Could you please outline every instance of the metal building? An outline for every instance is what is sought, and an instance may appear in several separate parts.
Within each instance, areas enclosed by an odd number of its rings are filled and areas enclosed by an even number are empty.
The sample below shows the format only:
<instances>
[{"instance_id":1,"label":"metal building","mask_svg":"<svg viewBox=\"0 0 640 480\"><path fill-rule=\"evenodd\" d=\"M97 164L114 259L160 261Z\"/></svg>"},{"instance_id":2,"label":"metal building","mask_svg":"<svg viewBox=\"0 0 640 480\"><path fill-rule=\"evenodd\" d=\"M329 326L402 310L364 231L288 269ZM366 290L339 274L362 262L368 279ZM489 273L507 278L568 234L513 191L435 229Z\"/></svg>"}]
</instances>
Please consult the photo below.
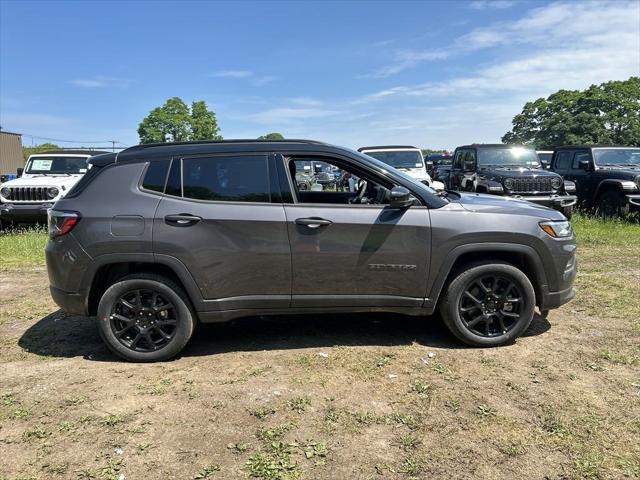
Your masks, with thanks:
<instances>
[{"instance_id":1,"label":"metal building","mask_svg":"<svg viewBox=\"0 0 640 480\"><path fill-rule=\"evenodd\" d=\"M0 130L0 175L16 174L17 168L24 167L25 163L22 148L21 134Z\"/></svg>"}]
</instances>

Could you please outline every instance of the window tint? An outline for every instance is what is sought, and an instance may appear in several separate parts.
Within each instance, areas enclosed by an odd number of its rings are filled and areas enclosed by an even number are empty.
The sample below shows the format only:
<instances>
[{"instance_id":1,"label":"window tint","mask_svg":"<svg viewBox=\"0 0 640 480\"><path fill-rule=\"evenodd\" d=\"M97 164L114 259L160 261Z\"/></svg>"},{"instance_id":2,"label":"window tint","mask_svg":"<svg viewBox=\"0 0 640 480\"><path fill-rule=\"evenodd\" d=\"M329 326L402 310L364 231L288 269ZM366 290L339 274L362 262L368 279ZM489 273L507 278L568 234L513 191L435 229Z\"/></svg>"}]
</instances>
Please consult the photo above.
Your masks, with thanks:
<instances>
[{"instance_id":1,"label":"window tint","mask_svg":"<svg viewBox=\"0 0 640 480\"><path fill-rule=\"evenodd\" d=\"M145 189L162 193L164 190L165 182L169 165L169 160L162 160L158 161L151 161L146 171L142 186Z\"/></svg>"},{"instance_id":2,"label":"window tint","mask_svg":"<svg viewBox=\"0 0 640 480\"><path fill-rule=\"evenodd\" d=\"M219 201L262 202L270 202L268 169L266 156L226 156L224 157L196 158L183 159L183 170L182 174L183 184L183 196L192 199Z\"/></svg>"},{"instance_id":3,"label":"window tint","mask_svg":"<svg viewBox=\"0 0 640 480\"><path fill-rule=\"evenodd\" d=\"M171 165L170 170L167 181L165 192L168 195L178 196L182 196L181 181L181 162L177 159L173 159Z\"/></svg>"},{"instance_id":4,"label":"window tint","mask_svg":"<svg viewBox=\"0 0 640 480\"><path fill-rule=\"evenodd\" d=\"M590 159L590 154L586 152L579 152L575 154L573 163L572 168L575 169L580 169L579 162L583 160L589 161Z\"/></svg>"},{"instance_id":5,"label":"window tint","mask_svg":"<svg viewBox=\"0 0 640 480\"><path fill-rule=\"evenodd\" d=\"M569 169L569 167L571 159L572 152L564 151L558 154L555 168L558 170L565 170Z\"/></svg>"}]
</instances>

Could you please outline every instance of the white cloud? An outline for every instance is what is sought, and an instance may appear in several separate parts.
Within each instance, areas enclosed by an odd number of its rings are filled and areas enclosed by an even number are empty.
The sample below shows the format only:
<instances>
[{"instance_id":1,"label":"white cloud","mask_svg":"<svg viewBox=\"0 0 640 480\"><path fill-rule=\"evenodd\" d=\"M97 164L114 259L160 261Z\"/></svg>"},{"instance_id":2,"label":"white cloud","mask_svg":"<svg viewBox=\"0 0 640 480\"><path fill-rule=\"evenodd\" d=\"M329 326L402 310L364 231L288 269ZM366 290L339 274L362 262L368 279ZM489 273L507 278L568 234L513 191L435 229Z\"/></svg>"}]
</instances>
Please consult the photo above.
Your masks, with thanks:
<instances>
[{"instance_id":1,"label":"white cloud","mask_svg":"<svg viewBox=\"0 0 640 480\"><path fill-rule=\"evenodd\" d=\"M211 77L218 78L241 79L245 79L249 81L252 85L257 86L262 86L272 82L278 79L278 77L273 75L258 75L252 71L246 70L222 70L209 75Z\"/></svg>"},{"instance_id":2,"label":"white cloud","mask_svg":"<svg viewBox=\"0 0 640 480\"><path fill-rule=\"evenodd\" d=\"M505 9L514 6L516 2L512 0L475 0L469 3L470 8L477 10L494 9Z\"/></svg>"},{"instance_id":3,"label":"white cloud","mask_svg":"<svg viewBox=\"0 0 640 480\"><path fill-rule=\"evenodd\" d=\"M278 107L258 112L244 116L243 118L256 123L271 125L275 128L280 125L284 125L292 123L298 123L302 120L328 117L339 114L339 110L334 110L318 108L310 108Z\"/></svg>"},{"instance_id":4,"label":"white cloud","mask_svg":"<svg viewBox=\"0 0 640 480\"><path fill-rule=\"evenodd\" d=\"M128 79L114 77L102 76L95 76L90 78L76 79L71 81L70 83L76 86L84 88L112 88L110 87L124 88L128 87L132 83L132 80Z\"/></svg>"}]
</instances>

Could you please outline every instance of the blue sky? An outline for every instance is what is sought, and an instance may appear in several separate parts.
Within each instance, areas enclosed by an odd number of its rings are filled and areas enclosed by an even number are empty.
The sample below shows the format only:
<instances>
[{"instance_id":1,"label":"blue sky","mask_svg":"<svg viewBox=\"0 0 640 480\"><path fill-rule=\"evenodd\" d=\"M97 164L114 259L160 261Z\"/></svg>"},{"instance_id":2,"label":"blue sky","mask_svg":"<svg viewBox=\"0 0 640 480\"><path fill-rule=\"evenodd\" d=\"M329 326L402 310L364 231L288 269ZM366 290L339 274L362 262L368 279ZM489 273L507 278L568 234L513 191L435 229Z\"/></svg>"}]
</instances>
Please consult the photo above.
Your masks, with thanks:
<instances>
[{"instance_id":1,"label":"blue sky","mask_svg":"<svg viewBox=\"0 0 640 480\"><path fill-rule=\"evenodd\" d=\"M3 129L46 137L87 142L114 139L129 145L137 143L137 125L143 117L170 96L180 96L186 101L204 99L215 112L225 138L252 138L274 130L293 138L312 138L352 147L383 143L406 143L435 148L452 148L462 143L498 141L525 102L561 89L584 88L591 84L640 74L640 0L531 2L506 0L382 2L201 2L141 1L31 2L0 0L0 124Z\"/></svg>"}]
</instances>

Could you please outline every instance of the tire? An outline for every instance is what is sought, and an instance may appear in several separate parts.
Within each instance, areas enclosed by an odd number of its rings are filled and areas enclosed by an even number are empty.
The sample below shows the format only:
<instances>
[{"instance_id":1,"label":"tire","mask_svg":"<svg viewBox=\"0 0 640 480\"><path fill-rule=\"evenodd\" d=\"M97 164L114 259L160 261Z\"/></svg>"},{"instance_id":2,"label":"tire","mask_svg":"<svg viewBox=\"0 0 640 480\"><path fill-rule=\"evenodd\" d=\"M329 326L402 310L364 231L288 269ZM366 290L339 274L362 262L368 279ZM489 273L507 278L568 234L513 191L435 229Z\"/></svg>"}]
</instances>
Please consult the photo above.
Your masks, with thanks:
<instances>
[{"instance_id":1,"label":"tire","mask_svg":"<svg viewBox=\"0 0 640 480\"><path fill-rule=\"evenodd\" d=\"M440 303L440 313L445 324L458 339L469 345L477 347L493 347L511 343L526 331L534 317L535 301L535 292L527 276L520 270L512 265L497 261L491 261L479 264L472 264L457 272L449 284L445 295ZM475 301L470 299L465 292L470 292ZM489 283L488 278L496 279L494 284ZM478 282L485 286L482 290Z\"/></svg>"},{"instance_id":2,"label":"tire","mask_svg":"<svg viewBox=\"0 0 640 480\"><path fill-rule=\"evenodd\" d=\"M614 190L605 191L599 198L598 203L598 212L600 216L605 217L625 216L630 212L630 207L623 194Z\"/></svg>"},{"instance_id":3,"label":"tire","mask_svg":"<svg viewBox=\"0 0 640 480\"><path fill-rule=\"evenodd\" d=\"M101 337L111 351L118 356L126 360L136 362L151 362L168 360L174 357L185 347L192 335L195 324L195 317L187 297L182 288L168 278L155 274L140 273L127 276L110 286L101 297L98 307L96 322ZM123 333L116 335L117 330Z\"/></svg>"},{"instance_id":4,"label":"tire","mask_svg":"<svg viewBox=\"0 0 640 480\"><path fill-rule=\"evenodd\" d=\"M571 220L573 213L574 207L573 205L571 206L562 208L562 212L567 219L567 220Z\"/></svg>"}]
</instances>

